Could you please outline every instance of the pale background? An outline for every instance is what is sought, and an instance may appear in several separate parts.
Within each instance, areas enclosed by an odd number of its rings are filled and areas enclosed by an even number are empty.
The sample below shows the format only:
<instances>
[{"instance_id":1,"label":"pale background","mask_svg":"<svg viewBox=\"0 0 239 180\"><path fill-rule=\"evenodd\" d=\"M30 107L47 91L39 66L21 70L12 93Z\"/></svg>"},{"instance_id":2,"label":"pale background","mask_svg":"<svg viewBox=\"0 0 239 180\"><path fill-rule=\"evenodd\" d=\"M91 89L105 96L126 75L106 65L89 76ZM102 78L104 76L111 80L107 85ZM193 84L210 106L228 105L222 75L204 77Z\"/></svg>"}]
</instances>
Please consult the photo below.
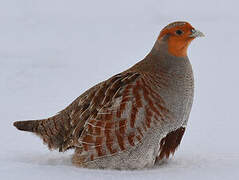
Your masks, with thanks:
<instances>
[{"instance_id":1,"label":"pale background","mask_svg":"<svg viewBox=\"0 0 239 180\"><path fill-rule=\"evenodd\" d=\"M130 0L94 0L4 0L0 0L0 123L0 179L45 179L103 179L201 179L239 179L239 151L238 130L239 122L238 95L239 87L238 82L239 72L238 67L239 41L238 4L236 0L202 0L198 1L186 0L175 1L169 0ZM11 125L13 121L18 120L39 119L53 115L64 108L88 88L107 78L126 69L140 60L148 53L162 28L169 23L176 20L187 20L196 28L205 33L206 37L195 40L190 46L188 55L193 66L195 78L195 95L193 107L187 130L181 145L174 158L159 168L153 170L133 171L102 171L82 169L72 166L70 160L72 152L61 154L55 151L50 152L37 137L31 134L18 131Z\"/></svg>"}]
</instances>

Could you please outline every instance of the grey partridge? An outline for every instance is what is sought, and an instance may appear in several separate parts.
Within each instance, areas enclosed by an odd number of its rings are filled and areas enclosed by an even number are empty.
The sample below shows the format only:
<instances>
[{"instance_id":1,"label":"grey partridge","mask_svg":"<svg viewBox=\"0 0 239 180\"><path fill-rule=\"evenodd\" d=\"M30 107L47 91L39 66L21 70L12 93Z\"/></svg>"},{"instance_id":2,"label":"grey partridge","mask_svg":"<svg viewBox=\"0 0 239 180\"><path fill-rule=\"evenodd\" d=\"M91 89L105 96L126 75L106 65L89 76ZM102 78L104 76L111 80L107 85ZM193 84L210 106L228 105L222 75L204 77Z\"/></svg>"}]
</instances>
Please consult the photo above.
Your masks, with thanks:
<instances>
[{"instance_id":1,"label":"grey partridge","mask_svg":"<svg viewBox=\"0 0 239 180\"><path fill-rule=\"evenodd\" d=\"M65 151L70 148L74 148L75 152L71 161L79 167L96 168L127 169L139 169L152 167L157 163L173 154L180 143L185 130L191 109L193 98L194 84L192 68L187 55L187 49L191 41L196 38L203 35L200 31L196 30L187 22L174 22L163 28L150 53L142 60L129 69L106 80L89 89L80 96L67 107L56 115L46 119L14 122L14 126L20 130L33 132L41 137L50 149L57 149L60 151Z\"/></svg>"}]
</instances>

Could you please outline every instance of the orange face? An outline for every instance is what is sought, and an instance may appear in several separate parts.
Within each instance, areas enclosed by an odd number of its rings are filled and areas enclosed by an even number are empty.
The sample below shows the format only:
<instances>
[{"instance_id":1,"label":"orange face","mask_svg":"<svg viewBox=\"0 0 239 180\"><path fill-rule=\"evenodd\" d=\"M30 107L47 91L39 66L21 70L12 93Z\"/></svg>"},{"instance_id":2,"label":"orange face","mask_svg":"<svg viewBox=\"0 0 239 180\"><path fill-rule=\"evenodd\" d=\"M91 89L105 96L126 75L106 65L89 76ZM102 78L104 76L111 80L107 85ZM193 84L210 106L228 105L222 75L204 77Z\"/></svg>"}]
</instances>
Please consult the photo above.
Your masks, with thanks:
<instances>
[{"instance_id":1,"label":"orange face","mask_svg":"<svg viewBox=\"0 0 239 180\"><path fill-rule=\"evenodd\" d=\"M169 37L167 38L168 44L168 52L174 56L180 57L184 57L187 56L187 49L191 41L196 37L198 36L193 36L193 32L194 34L196 30L188 23L186 22L174 22L165 27L161 32L159 36L159 40L161 40L166 35Z\"/></svg>"}]
</instances>

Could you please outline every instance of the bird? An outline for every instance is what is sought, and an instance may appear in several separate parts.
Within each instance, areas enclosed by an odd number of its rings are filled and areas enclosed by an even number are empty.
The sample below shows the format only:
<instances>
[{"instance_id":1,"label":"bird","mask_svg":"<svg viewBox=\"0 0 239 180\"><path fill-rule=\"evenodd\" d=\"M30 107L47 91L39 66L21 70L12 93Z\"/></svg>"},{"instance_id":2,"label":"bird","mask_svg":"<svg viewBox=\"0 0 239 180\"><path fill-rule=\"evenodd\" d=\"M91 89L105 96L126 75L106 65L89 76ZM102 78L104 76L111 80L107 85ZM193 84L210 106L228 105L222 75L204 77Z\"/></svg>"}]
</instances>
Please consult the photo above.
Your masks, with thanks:
<instances>
[{"instance_id":1,"label":"bird","mask_svg":"<svg viewBox=\"0 0 239 180\"><path fill-rule=\"evenodd\" d=\"M194 80L192 67L187 54L187 50L189 45L195 38L204 36L204 34L185 21L177 21L169 24L161 30L159 35L155 42L151 51L140 61L128 69L94 86L82 94L77 98L67 107L55 115L49 118L38 120L17 121L12 124L19 130L32 132L41 137L50 150L55 149L63 152L69 149L74 149L74 153L72 157L72 163L77 166L82 168L99 169L112 169L127 170L151 168L172 156L180 144L186 128L193 101L194 91Z\"/></svg>"}]
</instances>

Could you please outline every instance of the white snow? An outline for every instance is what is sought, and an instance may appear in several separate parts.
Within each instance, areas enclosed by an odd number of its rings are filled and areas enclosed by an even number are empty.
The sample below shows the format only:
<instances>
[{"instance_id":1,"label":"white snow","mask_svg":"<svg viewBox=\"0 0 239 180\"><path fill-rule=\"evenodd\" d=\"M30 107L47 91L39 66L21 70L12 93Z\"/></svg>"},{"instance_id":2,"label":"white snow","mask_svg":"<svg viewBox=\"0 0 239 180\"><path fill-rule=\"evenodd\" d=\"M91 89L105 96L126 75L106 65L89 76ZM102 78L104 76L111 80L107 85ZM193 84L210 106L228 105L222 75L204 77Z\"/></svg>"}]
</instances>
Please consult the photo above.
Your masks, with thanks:
<instances>
[{"instance_id":1,"label":"white snow","mask_svg":"<svg viewBox=\"0 0 239 180\"><path fill-rule=\"evenodd\" d=\"M217 179L239 179L238 107L239 77L238 65L239 45L238 2L234 0L203 0L197 1L185 0L177 1L143 0L94 1L66 0L43 0L39 1L21 0L0 0L0 113L1 117L0 134L0 178L9 180L16 179L69 179L122 179ZM12 125L13 121L20 120L39 119L53 115L65 107L84 91L98 82L124 70L142 59L150 50L161 28L174 20L187 20L196 28L205 33L206 37L197 39L191 44L188 54L194 69L195 77L195 95L193 107L186 133L179 149L173 158L159 167L150 170L128 171L91 170L74 167L70 161L72 151L65 153L51 152L44 146L39 138L29 133L17 131Z\"/></svg>"}]
</instances>

